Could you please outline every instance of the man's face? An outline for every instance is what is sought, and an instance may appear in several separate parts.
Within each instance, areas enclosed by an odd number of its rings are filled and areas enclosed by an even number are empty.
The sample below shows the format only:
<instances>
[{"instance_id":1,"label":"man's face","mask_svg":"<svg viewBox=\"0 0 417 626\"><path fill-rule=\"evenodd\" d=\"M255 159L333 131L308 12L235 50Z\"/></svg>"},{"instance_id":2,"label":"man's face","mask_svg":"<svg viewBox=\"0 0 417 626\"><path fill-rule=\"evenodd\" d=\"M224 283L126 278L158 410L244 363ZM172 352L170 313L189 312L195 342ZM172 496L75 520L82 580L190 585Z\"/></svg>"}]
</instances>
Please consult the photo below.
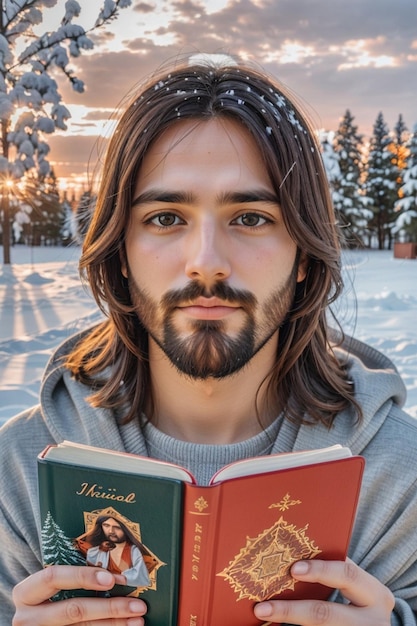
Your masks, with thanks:
<instances>
[{"instance_id":1,"label":"man's face","mask_svg":"<svg viewBox=\"0 0 417 626\"><path fill-rule=\"evenodd\" d=\"M122 543L126 541L126 535L117 521L111 518L110 518L102 523L102 529L104 534L107 539L114 543Z\"/></svg>"},{"instance_id":2,"label":"man's face","mask_svg":"<svg viewBox=\"0 0 417 626\"><path fill-rule=\"evenodd\" d=\"M278 330L292 303L296 281L304 278L304 269L296 267L296 246L285 227L277 201L256 144L247 131L234 121L213 119L196 125L193 121L184 121L169 129L152 145L145 158L138 177L130 221L126 235L126 260L122 264L123 274L128 278L131 296L139 317L150 335L150 356L157 345L176 368L192 378L224 377L240 369L267 343L276 348Z\"/></svg>"}]
</instances>

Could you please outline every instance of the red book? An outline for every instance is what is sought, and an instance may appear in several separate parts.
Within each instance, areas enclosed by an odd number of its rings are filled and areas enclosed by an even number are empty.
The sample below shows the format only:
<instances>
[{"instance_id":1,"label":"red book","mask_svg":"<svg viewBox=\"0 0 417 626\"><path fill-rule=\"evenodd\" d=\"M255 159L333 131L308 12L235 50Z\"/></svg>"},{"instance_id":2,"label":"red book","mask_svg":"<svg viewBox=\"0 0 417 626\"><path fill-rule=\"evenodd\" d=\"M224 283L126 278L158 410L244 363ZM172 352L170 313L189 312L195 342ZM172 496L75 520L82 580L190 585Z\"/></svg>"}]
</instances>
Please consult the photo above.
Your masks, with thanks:
<instances>
[{"instance_id":1,"label":"red book","mask_svg":"<svg viewBox=\"0 0 417 626\"><path fill-rule=\"evenodd\" d=\"M42 525L45 529L44 563L51 564L50 556L57 553L57 545L48 545L51 524L55 524L57 537L64 531L70 542L89 530L80 523L81 518L92 521L104 512L135 527L149 559L150 554L154 563L148 587L120 591L144 598L149 607L146 623L150 626L213 626L219 624L230 626L258 626L262 623L252 614L255 603L268 599L327 598L333 590L321 585L295 581L290 574L290 568L295 561L314 558L345 560L355 516L364 464L363 457L352 456L349 450L340 446L306 452L267 456L235 462L216 473L209 486L198 486L189 471L174 465L136 456L97 449L65 442L63 446L48 448L39 458Z\"/></svg>"}]
</instances>

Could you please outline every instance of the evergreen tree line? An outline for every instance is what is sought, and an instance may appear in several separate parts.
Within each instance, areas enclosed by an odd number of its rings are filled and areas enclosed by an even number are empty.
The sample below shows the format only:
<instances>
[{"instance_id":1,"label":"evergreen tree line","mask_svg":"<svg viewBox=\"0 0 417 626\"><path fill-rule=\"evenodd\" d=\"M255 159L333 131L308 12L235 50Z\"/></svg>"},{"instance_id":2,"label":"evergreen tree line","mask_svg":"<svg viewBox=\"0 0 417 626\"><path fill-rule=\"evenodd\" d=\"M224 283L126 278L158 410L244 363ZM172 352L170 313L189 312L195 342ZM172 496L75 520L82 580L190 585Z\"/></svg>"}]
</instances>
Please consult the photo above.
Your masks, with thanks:
<instances>
[{"instance_id":1,"label":"evergreen tree line","mask_svg":"<svg viewBox=\"0 0 417 626\"><path fill-rule=\"evenodd\" d=\"M10 220L10 244L23 244L35 246L44 245L67 245L73 242L76 229L76 223L73 212L73 205L65 198L61 199L58 185L58 181L52 169L50 174L42 175L33 171L25 176L19 183L15 183L9 187L3 185L2 193L7 195ZM0 244L3 244L3 234L0 230Z\"/></svg>"},{"instance_id":2,"label":"evergreen tree line","mask_svg":"<svg viewBox=\"0 0 417 626\"><path fill-rule=\"evenodd\" d=\"M363 135L359 134L351 112L347 109L336 132L320 132L320 139L323 158L329 181L331 193L337 216L343 229L346 246L354 247L391 248L394 241L417 241L417 123L413 132L409 132L401 115L391 133L381 112L377 116L370 139L366 143ZM95 198L90 191L85 192L75 206L66 197L60 198L57 180L53 172L47 175L32 174L26 176L23 186L9 189L12 242L30 245L66 245L73 242L81 243L86 230Z\"/></svg>"},{"instance_id":3,"label":"evergreen tree line","mask_svg":"<svg viewBox=\"0 0 417 626\"><path fill-rule=\"evenodd\" d=\"M321 142L324 161L329 180L332 197L338 218L344 230L346 244L353 247L360 246L390 249L394 241L417 242L417 123L412 132L409 132L401 114L391 133L381 111L377 116L370 139L366 144L363 135L359 134L351 112L347 110L335 133L321 133Z\"/></svg>"}]
</instances>

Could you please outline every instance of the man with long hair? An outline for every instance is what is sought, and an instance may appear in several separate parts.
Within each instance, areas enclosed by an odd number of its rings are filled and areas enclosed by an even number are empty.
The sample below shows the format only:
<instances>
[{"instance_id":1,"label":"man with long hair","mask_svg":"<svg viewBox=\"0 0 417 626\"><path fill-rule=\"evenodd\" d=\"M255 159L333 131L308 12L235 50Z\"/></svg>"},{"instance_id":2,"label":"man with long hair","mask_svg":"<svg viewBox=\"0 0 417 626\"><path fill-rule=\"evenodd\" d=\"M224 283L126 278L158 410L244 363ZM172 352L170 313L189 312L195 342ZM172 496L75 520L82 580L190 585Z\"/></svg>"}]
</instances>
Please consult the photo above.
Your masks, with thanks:
<instances>
[{"instance_id":1,"label":"man with long hair","mask_svg":"<svg viewBox=\"0 0 417 626\"><path fill-rule=\"evenodd\" d=\"M126 585L137 587L146 587L150 585L149 573L144 560L143 556L150 553L122 521L110 515L99 515L96 519L93 529L77 540L77 546L85 555L88 564L101 567L115 574L119 574L124 577Z\"/></svg>"},{"instance_id":2,"label":"man with long hair","mask_svg":"<svg viewBox=\"0 0 417 626\"><path fill-rule=\"evenodd\" d=\"M272 623L338 626L417 625L417 571L416 422L400 410L406 390L395 368L384 356L330 327L331 305L342 291L340 238L317 140L294 98L272 77L235 59L198 58L161 71L142 85L126 108L109 143L94 210L79 265L106 320L68 340L50 360L43 382L39 406L6 424L1 437L2 487L0 590L3 610L19 624L117 623L144 624L146 608L142 600L77 598L57 603L46 602L58 588L110 589L115 579L111 573L88 568L55 566L42 570L37 524L38 508L34 484L36 454L48 444L67 439L171 461L190 469L202 485L223 465L247 457L343 444L366 459L364 482L347 562L314 560L296 563L290 572L296 580L321 583L335 590L328 602L267 600L254 606L255 618Z\"/></svg>"}]
</instances>

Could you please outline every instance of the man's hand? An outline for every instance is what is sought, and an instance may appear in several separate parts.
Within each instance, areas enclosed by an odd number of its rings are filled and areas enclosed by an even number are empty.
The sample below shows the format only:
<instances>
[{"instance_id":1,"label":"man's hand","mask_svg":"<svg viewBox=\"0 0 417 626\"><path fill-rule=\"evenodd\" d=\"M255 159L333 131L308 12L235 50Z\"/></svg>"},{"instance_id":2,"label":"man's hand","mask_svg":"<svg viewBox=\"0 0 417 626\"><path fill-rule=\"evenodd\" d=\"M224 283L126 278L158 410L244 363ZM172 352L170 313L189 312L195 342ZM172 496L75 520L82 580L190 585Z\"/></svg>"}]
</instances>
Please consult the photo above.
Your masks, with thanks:
<instances>
[{"instance_id":1,"label":"man's hand","mask_svg":"<svg viewBox=\"0 0 417 626\"><path fill-rule=\"evenodd\" d=\"M291 569L291 574L296 580L321 583L331 588L339 589L344 597L351 604L347 605L311 600L273 600L260 603L255 607L255 615L266 622L295 624L301 626L368 626L372 625L389 626L391 622L391 616L395 602L392 593L374 577L367 573L349 559L345 562L314 560L297 562Z\"/></svg>"},{"instance_id":2,"label":"man's hand","mask_svg":"<svg viewBox=\"0 0 417 626\"><path fill-rule=\"evenodd\" d=\"M144 621L142 616L146 613L146 605L143 601L133 597L95 598L76 598L54 602L48 600L60 590L83 589L104 592L109 590L116 584L123 581L106 570L82 566L78 567L70 566L50 566L30 576L17 585L13 591L13 599L16 609L13 626L59 626L89 624L100 619L100 626L143 626Z\"/></svg>"},{"instance_id":3,"label":"man's hand","mask_svg":"<svg viewBox=\"0 0 417 626\"><path fill-rule=\"evenodd\" d=\"M116 547L116 544L114 542L107 540L101 543L99 547L101 551L108 552L112 550Z\"/></svg>"}]
</instances>

